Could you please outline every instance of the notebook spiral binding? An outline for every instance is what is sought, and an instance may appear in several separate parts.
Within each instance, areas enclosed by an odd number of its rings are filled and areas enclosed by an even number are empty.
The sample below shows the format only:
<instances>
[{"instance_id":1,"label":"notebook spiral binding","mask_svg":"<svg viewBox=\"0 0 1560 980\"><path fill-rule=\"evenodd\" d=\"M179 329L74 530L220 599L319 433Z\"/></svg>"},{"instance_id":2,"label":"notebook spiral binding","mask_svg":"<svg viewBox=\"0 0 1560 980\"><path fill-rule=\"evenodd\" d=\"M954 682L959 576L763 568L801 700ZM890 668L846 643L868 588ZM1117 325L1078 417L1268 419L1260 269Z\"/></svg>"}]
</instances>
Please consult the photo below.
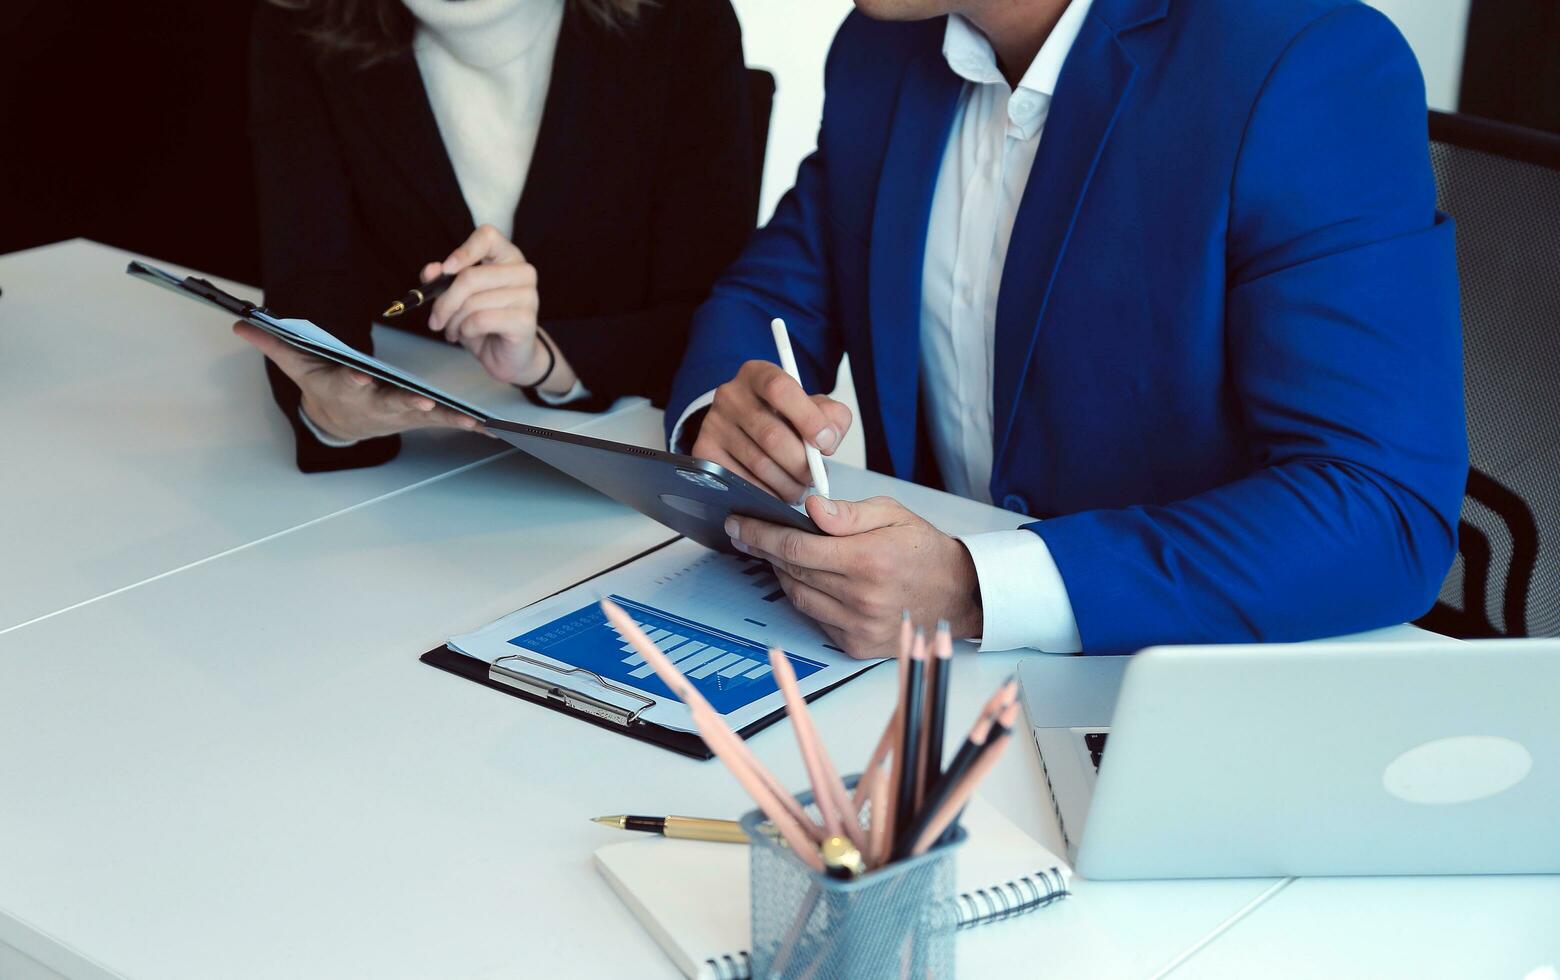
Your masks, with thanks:
<instances>
[{"instance_id":1,"label":"notebook spiral binding","mask_svg":"<svg viewBox=\"0 0 1560 980\"><path fill-rule=\"evenodd\" d=\"M1034 872L999 885L960 894L956 900L958 915L958 929L962 930L1019 916L1046 906L1069 895L1065 879L1055 867Z\"/></svg>"},{"instance_id":2,"label":"notebook spiral binding","mask_svg":"<svg viewBox=\"0 0 1560 980\"><path fill-rule=\"evenodd\" d=\"M708 975L713 976L714 980L751 980L751 965L748 952L744 951L734 955L727 954L715 959L706 959L705 963L709 971Z\"/></svg>"}]
</instances>

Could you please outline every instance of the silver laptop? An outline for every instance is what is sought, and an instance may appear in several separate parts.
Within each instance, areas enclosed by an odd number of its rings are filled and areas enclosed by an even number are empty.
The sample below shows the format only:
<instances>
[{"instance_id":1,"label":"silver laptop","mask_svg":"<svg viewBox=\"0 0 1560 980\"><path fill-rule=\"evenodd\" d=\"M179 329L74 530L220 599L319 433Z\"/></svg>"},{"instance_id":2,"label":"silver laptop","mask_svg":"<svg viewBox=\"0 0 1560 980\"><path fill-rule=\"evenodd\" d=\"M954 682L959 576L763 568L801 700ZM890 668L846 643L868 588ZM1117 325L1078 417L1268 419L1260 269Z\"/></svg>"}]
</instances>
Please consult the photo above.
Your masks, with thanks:
<instances>
[{"instance_id":1,"label":"silver laptop","mask_svg":"<svg viewBox=\"0 0 1560 980\"><path fill-rule=\"evenodd\" d=\"M1035 657L1019 666L1022 695L1070 857L1082 876L1099 879L1560 872L1560 640L1429 641L1422 644L1398 642L1152 648L1132 657Z\"/></svg>"}]
</instances>

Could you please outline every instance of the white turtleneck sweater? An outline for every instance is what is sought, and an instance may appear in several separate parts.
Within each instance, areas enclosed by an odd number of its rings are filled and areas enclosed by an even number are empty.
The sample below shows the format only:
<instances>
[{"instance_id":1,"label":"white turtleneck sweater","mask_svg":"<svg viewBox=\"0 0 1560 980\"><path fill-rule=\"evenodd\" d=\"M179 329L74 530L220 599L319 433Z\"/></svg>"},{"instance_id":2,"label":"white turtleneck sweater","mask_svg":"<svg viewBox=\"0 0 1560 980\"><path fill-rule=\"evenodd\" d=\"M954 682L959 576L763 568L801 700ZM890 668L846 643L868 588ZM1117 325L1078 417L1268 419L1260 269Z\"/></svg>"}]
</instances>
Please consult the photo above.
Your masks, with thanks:
<instances>
[{"instance_id":1,"label":"white turtleneck sweater","mask_svg":"<svg viewBox=\"0 0 1560 980\"><path fill-rule=\"evenodd\" d=\"M402 0L417 20L413 49L426 92L461 189L476 224L492 224L507 238L513 238L513 218L535 150L566 0Z\"/></svg>"},{"instance_id":2,"label":"white turtleneck sweater","mask_svg":"<svg viewBox=\"0 0 1560 980\"><path fill-rule=\"evenodd\" d=\"M461 190L476 225L491 224L507 238L513 238L513 217L525 184L540 128L566 0L401 0L417 21L413 49L425 90ZM304 424L323 445L339 448L355 445L355 440L341 440L321 430L306 413L300 412ZM538 392L543 401L560 406L587 396L589 391L579 382L562 396Z\"/></svg>"}]
</instances>

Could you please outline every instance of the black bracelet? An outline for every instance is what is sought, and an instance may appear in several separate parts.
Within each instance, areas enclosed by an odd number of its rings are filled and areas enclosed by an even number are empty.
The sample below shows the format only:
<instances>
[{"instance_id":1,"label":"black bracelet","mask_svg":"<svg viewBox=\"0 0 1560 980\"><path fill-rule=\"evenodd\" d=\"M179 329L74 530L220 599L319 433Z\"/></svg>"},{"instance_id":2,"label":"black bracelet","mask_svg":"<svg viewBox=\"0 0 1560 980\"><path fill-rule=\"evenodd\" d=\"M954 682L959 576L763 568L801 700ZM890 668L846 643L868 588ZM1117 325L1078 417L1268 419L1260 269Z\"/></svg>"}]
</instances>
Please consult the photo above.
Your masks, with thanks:
<instances>
[{"instance_id":1,"label":"black bracelet","mask_svg":"<svg viewBox=\"0 0 1560 980\"><path fill-rule=\"evenodd\" d=\"M537 389L548 380L556 367L557 359L557 351L546 334L538 330L536 337L548 353L548 360L546 368L541 376L536 381L517 385L524 389Z\"/></svg>"}]
</instances>

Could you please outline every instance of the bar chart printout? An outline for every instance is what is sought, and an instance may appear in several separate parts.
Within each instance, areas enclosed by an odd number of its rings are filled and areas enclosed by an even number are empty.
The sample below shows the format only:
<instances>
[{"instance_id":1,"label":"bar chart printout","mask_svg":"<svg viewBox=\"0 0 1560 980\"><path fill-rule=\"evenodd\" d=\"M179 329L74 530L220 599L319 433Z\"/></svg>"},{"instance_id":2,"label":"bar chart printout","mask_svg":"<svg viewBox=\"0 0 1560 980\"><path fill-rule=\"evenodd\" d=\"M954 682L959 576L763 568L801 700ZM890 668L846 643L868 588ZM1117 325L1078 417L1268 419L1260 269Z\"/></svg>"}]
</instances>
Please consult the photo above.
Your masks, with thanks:
<instances>
[{"instance_id":1,"label":"bar chart printout","mask_svg":"<svg viewBox=\"0 0 1560 980\"><path fill-rule=\"evenodd\" d=\"M612 597L683 672L718 712L728 714L777 691L765 646L618 595ZM612 627L598 605L593 603L556 618L507 641L511 644L574 666L586 668L610 680L642 691L657 699L679 700L626 640ZM799 680L825 668L826 664L787 652Z\"/></svg>"}]
</instances>

